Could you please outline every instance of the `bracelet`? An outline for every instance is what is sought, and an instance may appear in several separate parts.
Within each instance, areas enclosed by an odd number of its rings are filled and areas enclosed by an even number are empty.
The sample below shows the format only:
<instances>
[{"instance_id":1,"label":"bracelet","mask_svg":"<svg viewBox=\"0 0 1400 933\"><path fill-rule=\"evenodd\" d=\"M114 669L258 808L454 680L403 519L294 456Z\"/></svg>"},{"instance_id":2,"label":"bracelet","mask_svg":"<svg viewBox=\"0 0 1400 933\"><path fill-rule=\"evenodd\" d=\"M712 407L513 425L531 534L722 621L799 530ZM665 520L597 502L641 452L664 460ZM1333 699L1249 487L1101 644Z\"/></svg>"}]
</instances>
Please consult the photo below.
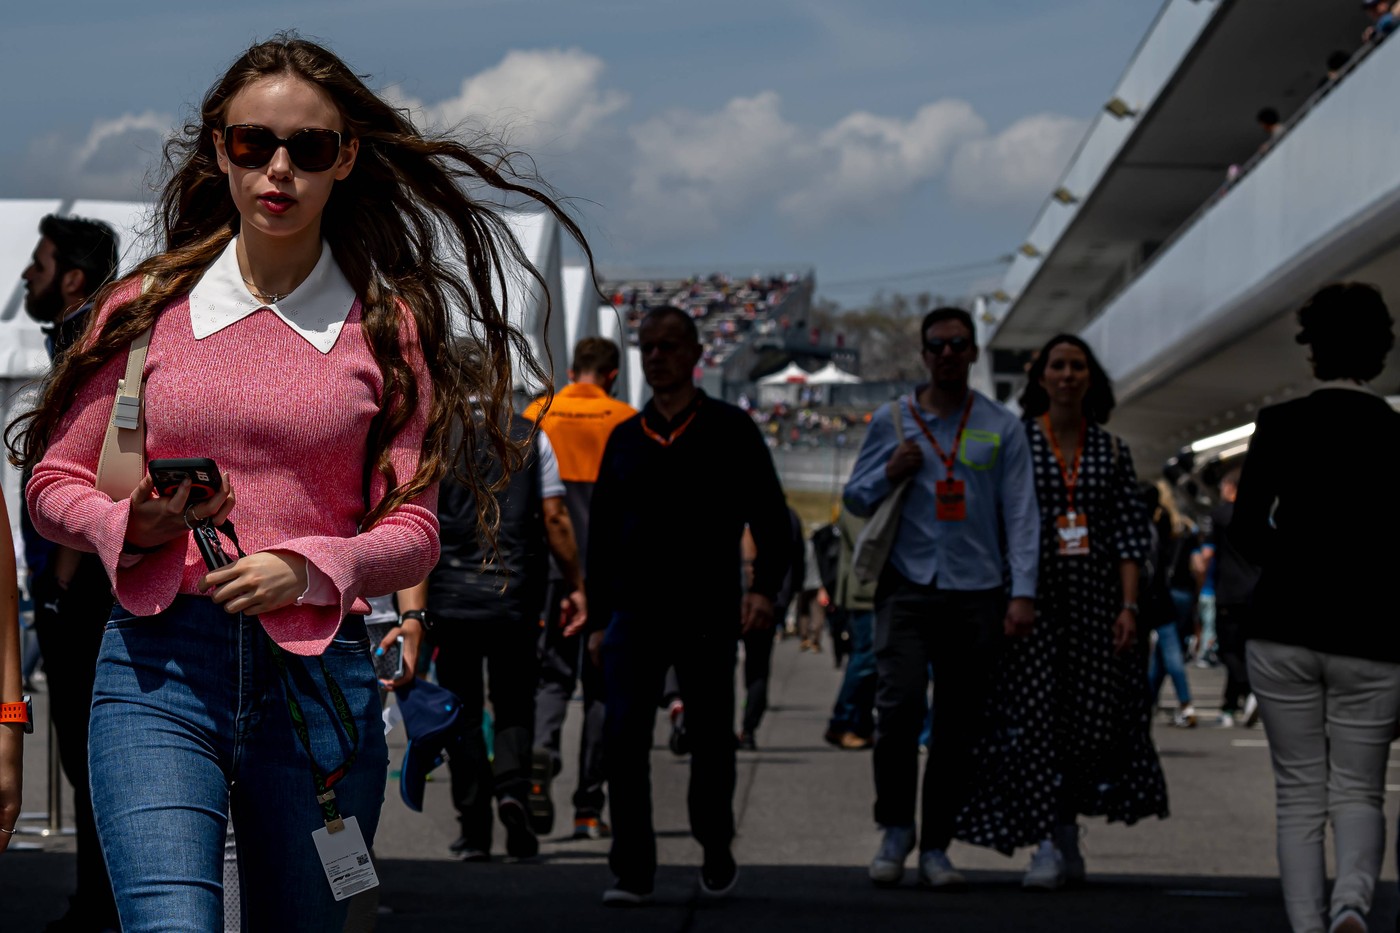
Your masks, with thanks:
<instances>
[{"instance_id":1,"label":"bracelet","mask_svg":"<svg viewBox=\"0 0 1400 933\"><path fill-rule=\"evenodd\" d=\"M1139 614L1139 605L1135 602L1125 602L1122 606L1122 610L1131 611L1136 615Z\"/></svg>"}]
</instances>

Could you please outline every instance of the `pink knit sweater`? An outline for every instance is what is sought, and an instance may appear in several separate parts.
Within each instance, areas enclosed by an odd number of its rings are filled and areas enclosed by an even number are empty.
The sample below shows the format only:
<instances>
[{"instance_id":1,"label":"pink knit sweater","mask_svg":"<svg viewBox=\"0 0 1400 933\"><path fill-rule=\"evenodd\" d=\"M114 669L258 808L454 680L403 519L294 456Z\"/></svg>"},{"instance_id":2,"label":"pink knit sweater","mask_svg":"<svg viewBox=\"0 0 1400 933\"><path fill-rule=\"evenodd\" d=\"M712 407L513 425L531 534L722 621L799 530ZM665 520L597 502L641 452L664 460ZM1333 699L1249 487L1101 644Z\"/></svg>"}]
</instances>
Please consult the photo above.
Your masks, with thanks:
<instances>
[{"instance_id":1,"label":"pink knit sweater","mask_svg":"<svg viewBox=\"0 0 1400 933\"><path fill-rule=\"evenodd\" d=\"M368 611L362 596L383 595L421 582L437 561L436 485L362 534L356 531L364 515L363 476L369 427L378 409L384 381L361 330L361 304L356 301L334 348L324 356L266 308L201 340L194 340L187 297L172 302L159 314L145 366L146 458L211 456L231 476L237 502L231 516L245 551L275 550L299 553L334 586L340 604L291 606L262 615L261 622L277 644L297 654L318 654L329 644L345 613ZM116 502L94 488L96 468L117 385L125 367L125 353L118 353L79 388L25 491L38 532L56 543L100 555L121 606L141 617L168 609L177 594L193 594L206 569L190 535L124 567L121 554L129 512L128 500ZM394 441L391 457L400 482L412 476L419 460L431 392L421 391L419 411ZM403 349L424 388L429 382L410 316L405 316ZM377 504L387 492L383 475L374 470L369 499ZM140 290L133 281L99 315L99 327L108 310Z\"/></svg>"}]
</instances>

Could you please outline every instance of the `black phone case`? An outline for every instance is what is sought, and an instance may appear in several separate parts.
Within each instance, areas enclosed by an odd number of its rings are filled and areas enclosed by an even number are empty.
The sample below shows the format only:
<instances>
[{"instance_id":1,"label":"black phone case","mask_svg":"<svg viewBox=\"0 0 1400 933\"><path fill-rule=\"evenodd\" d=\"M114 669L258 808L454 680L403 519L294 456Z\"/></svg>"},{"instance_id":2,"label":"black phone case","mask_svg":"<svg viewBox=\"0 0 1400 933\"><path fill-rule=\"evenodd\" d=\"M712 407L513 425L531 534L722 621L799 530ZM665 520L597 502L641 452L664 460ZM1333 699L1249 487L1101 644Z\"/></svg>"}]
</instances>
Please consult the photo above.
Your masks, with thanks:
<instances>
[{"instance_id":1,"label":"black phone case","mask_svg":"<svg viewBox=\"0 0 1400 933\"><path fill-rule=\"evenodd\" d=\"M173 496L186 476L191 480L189 503L194 504L208 500L216 494L222 485L222 479L215 461L208 458L160 458L149 461L148 469L159 495L163 497Z\"/></svg>"}]
</instances>

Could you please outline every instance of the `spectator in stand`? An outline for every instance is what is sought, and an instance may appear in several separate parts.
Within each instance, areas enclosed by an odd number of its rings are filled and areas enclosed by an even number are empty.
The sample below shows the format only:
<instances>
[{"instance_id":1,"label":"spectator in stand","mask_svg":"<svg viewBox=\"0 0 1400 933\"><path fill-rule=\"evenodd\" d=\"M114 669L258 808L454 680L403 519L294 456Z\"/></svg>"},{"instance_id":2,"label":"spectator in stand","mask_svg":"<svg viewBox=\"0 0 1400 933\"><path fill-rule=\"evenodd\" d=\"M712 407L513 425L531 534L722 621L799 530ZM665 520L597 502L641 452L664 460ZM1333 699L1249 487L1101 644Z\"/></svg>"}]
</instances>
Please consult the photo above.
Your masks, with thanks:
<instances>
[{"instance_id":1,"label":"spectator in stand","mask_svg":"<svg viewBox=\"0 0 1400 933\"><path fill-rule=\"evenodd\" d=\"M874 646L875 606L876 585L859 581L853 570L854 547L866 522L843 508L835 524L839 539L839 559L834 593L830 594L830 603L845 613L845 629L849 634L849 651L845 673L824 738L830 744L846 750L859 750L871 747L875 728L874 715L877 680L877 670Z\"/></svg>"},{"instance_id":2,"label":"spectator in stand","mask_svg":"<svg viewBox=\"0 0 1400 933\"><path fill-rule=\"evenodd\" d=\"M1319 83L1319 87L1337 81L1342 71L1351 60L1352 53L1342 50L1331 52L1326 61L1326 74L1324 79Z\"/></svg>"},{"instance_id":3,"label":"spectator in stand","mask_svg":"<svg viewBox=\"0 0 1400 933\"><path fill-rule=\"evenodd\" d=\"M1400 21L1394 12L1392 0L1363 0L1362 6L1372 21L1371 25L1363 32L1362 39L1363 43L1378 43L1388 36L1400 25Z\"/></svg>"},{"instance_id":4,"label":"spectator in stand","mask_svg":"<svg viewBox=\"0 0 1400 933\"><path fill-rule=\"evenodd\" d=\"M574 838L603 838L610 832L602 817L605 800L602 737L604 715L602 673L596 666L585 663L581 615L567 610L556 618L554 606L564 606L570 589L557 560L551 567L551 592L545 602L547 614L539 636L540 678L537 690L530 798L532 825L537 834L551 833L555 815L548 785L562 767L561 738L568 705L580 681L584 693L578 765L578 784L572 801L574 809ZM586 566L586 546L592 492L607 439L616 425L636 414L635 409L611 395L621 367L619 346L603 337L589 337L577 342L569 375L571 382L556 394L546 409L542 398L527 408L523 417L538 424L553 446L565 492L565 502L579 548L578 566Z\"/></svg>"},{"instance_id":5,"label":"spectator in stand","mask_svg":"<svg viewBox=\"0 0 1400 933\"><path fill-rule=\"evenodd\" d=\"M1392 320L1379 291L1368 285L1344 282L1321 289L1300 309L1298 342L1310 347L1312 369L1321 386L1309 395L1261 410L1239 483L1230 535L1243 554L1260 565L1247 651L1250 677L1259 698L1276 781L1278 856L1285 905L1294 933L1363 933L1384 854L1384 805L1388 759L1400 704L1400 630L1394 625L1394 597L1389 585L1400 562L1400 492L1393 473L1400 456L1400 418L1369 382L1379 376L1394 342ZM1335 848L1336 880L1327 903L1324 848L1329 821ZM1329 450L1328 437L1343 445Z\"/></svg>"},{"instance_id":6,"label":"spectator in stand","mask_svg":"<svg viewBox=\"0 0 1400 933\"><path fill-rule=\"evenodd\" d=\"M1010 411L968 386L969 369L978 357L973 320L965 309L945 307L931 310L921 322L921 358L931 378L915 392L877 408L844 492L844 504L856 515L871 516L899 483L910 479L894 542L875 593L878 729L873 758L876 788L875 818L885 834L868 873L875 885L897 885L903 878L905 860L916 844L915 814L919 795L919 735L926 714L930 664L935 691L932 728L922 790L923 817L918 872L922 883L938 889L966 884L947 856L957 816L973 789L972 757L996 660L1006 635L1027 635L1033 626L1040 526L1026 432ZM903 431L896 432L896 405ZM1010 569L1010 599L1004 581Z\"/></svg>"},{"instance_id":7,"label":"spectator in stand","mask_svg":"<svg viewBox=\"0 0 1400 933\"><path fill-rule=\"evenodd\" d=\"M773 625L773 602L788 566L789 520L773 463L753 421L737 408L707 395L693 384L693 370L702 353L694 320L675 308L650 311L639 331L644 374L654 396L641 413L617 426L607 442L592 500L587 581L591 615L588 651L604 668L606 693L605 748L614 832L609 862L617 883L603 895L607 906L633 906L650 900L657 864L651 802L650 757L655 716L667 668L674 665L685 700L685 729L691 745L690 818L692 831L705 850L699 883L704 896L724 897L734 889L739 873L730 848L734 834L733 795L735 787L734 676L738 637L744 632ZM747 524L757 547L751 588L742 591L741 536Z\"/></svg>"},{"instance_id":8,"label":"spectator in stand","mask_svg":"<svg viewBox=\"0 0 1400 933\"><path fill-rule=\"evenodd\" d=\"M1229 469L1220 480L1219 500L1211 515L1211 528L1201 555L1206 562L1214 564L1214 609L1218 656L1228 673L1219 718L1220 727L1231 728L1242 718L1245 726L1252 727L1258 720L1258 704L1251 691L1245 655L1245 642L1254 610L1251 604L1259 570L1235 545L1231 530L1241 468L1236 466Z\"/></svg>"},{"instance_id":9,"label":"spectator in stand","mask_svg":"<svg viewBox=\"0 0 1400 933\"><path fill-rule=\"evenodd\" d=\"M1138 636L1140 569L1150 547L1150 529L1128 447L1104 428L1116 401L1106 373L1081 338L1062 334L1051 339L1035 358L1020 403L1031 450L1040 515L1039 614L1032 637L1011 645L1003 658L986 739L979 756L977 793L959 819L960 838L1008 853L1020 846L1036 845L1023 886L1048 890L1084 879L1085 865L1079 847L1079 815L1102 816L1131 825L1144 817L1168 815L1165 782L1151 737L1145 651Z\"/></svg>"}]
</instances>

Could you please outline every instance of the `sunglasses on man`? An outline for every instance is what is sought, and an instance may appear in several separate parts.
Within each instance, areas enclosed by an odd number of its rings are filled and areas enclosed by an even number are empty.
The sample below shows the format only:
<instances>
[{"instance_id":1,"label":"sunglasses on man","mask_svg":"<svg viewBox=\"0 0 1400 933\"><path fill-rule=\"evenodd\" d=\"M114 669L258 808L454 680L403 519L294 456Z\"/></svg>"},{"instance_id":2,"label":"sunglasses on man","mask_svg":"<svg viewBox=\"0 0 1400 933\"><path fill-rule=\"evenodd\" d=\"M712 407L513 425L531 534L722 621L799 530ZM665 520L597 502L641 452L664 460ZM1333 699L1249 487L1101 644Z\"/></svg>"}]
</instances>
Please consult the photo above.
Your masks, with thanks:
<instances>
[{"instance_id":1,"label":"sunglasses on man","mask_svg":"<svg viewBox=\"0 0 1400 933\"><path fill-rule=\"evenodd\" d=\"M224 144L228 159L232 164L245 169L260 169L270 162L279 148L286 147L291 163L304 172L321 172L331 169L338 160L342 144L341 133L327 129L309 128L299 130L286 139L279 137L266 127L250 124L235 124L224 127Z\"/></svg>"},{"instance_id":2,"label":"sunglasses on man","mask_svg":"<svg viewBox=\"0 0 1400 933\"><path fill-rule=\"evenodd\" d=\"M966 337L959 336L947 339L940 338L926 339L923 344L925 349L930 353L936 356L941 356L945 348L951 349L954 354L959 354L967 350L973 345L971 340Z\"/></svg>"}]
</instances>

